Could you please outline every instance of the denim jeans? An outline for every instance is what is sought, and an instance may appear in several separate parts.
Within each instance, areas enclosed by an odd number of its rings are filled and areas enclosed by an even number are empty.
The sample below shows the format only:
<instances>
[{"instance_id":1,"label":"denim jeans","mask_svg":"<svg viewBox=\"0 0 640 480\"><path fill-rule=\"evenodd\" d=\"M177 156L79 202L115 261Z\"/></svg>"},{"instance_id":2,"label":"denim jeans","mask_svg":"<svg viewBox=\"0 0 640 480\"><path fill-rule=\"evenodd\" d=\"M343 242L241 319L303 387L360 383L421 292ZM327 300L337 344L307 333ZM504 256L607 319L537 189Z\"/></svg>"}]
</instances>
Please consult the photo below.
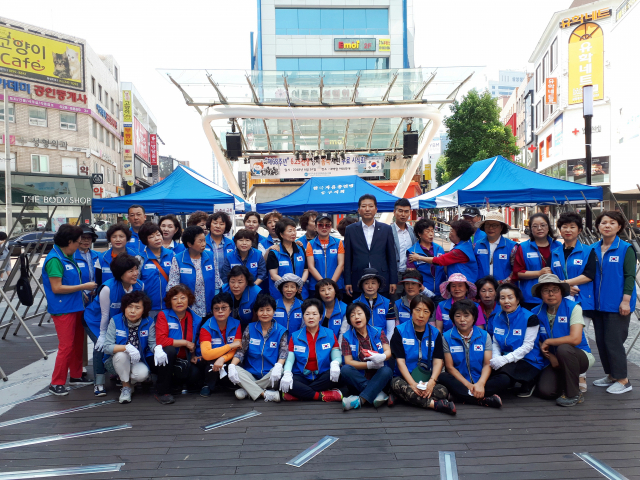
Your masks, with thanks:
<instances>
[{"instance_id":1,"label":"denim jeans","mask_svg":"<svg viewBox=\"0 0 640 480\"><path fill-rule=\"evenodd\" d=\"M93 348L93 361L94 381L96 385L105 385L105 377L106 371L103 360L103 353ZM88 336L90 337L94 344L97 342L97 338L86 324L83 318L83 323L84 329Z\"/></svg>"},{"instance_id":2,"label":"denim jeans","mask_svg":"<svg viewBox=\"0 0 640 480\"><path fill-rule=\"evenodd\" d=\"M350 365L342 365L340 375L344 382L349 386L350 390L356 391L361 398L365 399L368 403L372 404L377 395L387 386L392 377L393 373L390 367L384 366L376 371L375 375L370 379L366 378L363 370L358 370Z\"/></svg>"}]
</instances>

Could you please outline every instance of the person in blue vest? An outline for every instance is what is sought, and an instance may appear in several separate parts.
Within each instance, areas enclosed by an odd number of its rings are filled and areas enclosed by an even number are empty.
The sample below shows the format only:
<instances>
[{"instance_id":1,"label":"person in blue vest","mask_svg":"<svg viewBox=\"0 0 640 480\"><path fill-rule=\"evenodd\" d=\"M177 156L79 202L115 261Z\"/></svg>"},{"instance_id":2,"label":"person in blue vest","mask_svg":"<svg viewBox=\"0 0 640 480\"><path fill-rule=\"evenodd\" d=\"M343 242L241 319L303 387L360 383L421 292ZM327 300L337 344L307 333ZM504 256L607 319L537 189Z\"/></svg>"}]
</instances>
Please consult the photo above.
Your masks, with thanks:
<instances>
[{"instance_id":1,"label":"person in blue vest","mask_svg":"<svg viewBox=\"0 0 640 480\"><path fill-rule=\"evenodd\" d=\"M233 267L241 265L246 267L253 276L255 285L260 285L267 280L266 263L261 252L252 246L255 238L257 234L251 230L245 229L241 229L234 235L233 240L235 246L234 250L226 254L223 264L221 274L223 282L227 283L229 272Z\"/></svg>"},{"instance_id":2,"label":"person in blue vest","mask_svg":"<svg viewBox=\"0 0 640 480\"><path fill-rule=\"evenodd\" d=\"M491 276L486 276L475 282L477 293L477 303L479 310L479 315L483 315L486 323L485 328L491 337L493 337L493 321L496 315L500 313L501 307L497 299L497 291L499 284L497 280Z\"/></svg>"},{"instance_id":3,"label":"person in blue vest","mask_svg":"<svg viewBox=\"0 0 640 480\"><path fill-rule=\"evenodd\" d=\"M131 238L131 232L127 226L123 223L118 223L110 226L106 233L107 239L110 244L110 248L100 254L94 265L96 272L97 283L101 284L114 277L110 268L111 263L120 253L126 253L134 256L139 253L133 248L129 242Z\"/></svg>"},{"instance_id":4,"label":"person in blue vest","mask_svg":"<svg viewBox=\"0 0 640 480\"><path fill-rule=\"evenodd\" d=\"M86 333L94 343L93 361L94 379L94 396L106 396L105 383L105 372L102 352L103 352L109 320L121 312L121 299L127 293L144 290L144 284L139 278L139 261L131 255L122 253L111 262L110 267L113 277L102 284L99 288L96 297L85 309L83 319Z\"/></svg>"},{"instance_id":5,"label":"person in blue vest","mask_svg":"<svg viewBox=\"0 0 640 480\"><path fill-rule=\"evenodd\" d=\"M394 331L396 318L395 310L395 306L390 300L379 293L379 290L383 289L385 280L375 268L364 268L362 276L358 282L358 290L363 293L353 302L360 302L368 306L370 313L370 324L385 331L388 338L392 336Z\"/></svg>"},{"instance_id":6,"label":"person in blue vest","mask_svg":"<svg viewBox=\"0 0 640 480\"><path fill-rule=\"evenodd\" d=\"M304 324L303 328L293 333L289 342L287 359L284 366L284 372L280 382L280 389L283 393L283 399L287 401L298 400L319 400L327 402L340 402L344 396L340 388L345 389L343 381L340 377L340 367L342 356L335 334L329 329L320 325L323 311L323 303L313 297L303 301L302 309Z\"/></svg>"},{"instance_id":7,"label":"person in blue vest","mask_svg":"<svg viewBox=\"0 0 640 480\"><path fill-rule=\"evenodd\" d=\"M163 236L163 247L173 251L176 254L182 252L185 248L183 244L180 241L182 233L182 228L179 220L173 213L160 217L158 224Z\"/></svg>"},{"instance_id":8,"label":"person in blue vest","mask_svg":"<svg viewBox=\"0 0 640 480\"><path fill-rule=\"evenodd\" d=\"M369 325L370 313L367 305L357 302L348 306L346 314L351 327L343 334L341 347L345 364L341 367L341 376L353 395L342 399L343 410L357 409L369 404L377 408L385 404L389 398L383 389L388 389L388 385L393 375L393 371L386 363L391 357L391 352L387 338L383 330Z\"/></svg>"},{"instance_id":9,"label":"person in blue vest","mask_svg":"<svg viewBox=\"0 0 640 480\"><path fill-rule=\"evenodd\" d=\"M415 224L414 229L415 234L419 241L407 250L408 260L407 269L413 269L414 268L422 274L424 287L435 294L433 300L436 305L443 300L439 292L439 285L446 280L445 271L444 267L428 263L423 257L438 257L444 254L444 249L438 244L434 242L435 234L435 224L432 220L426 219L421 219Z\"/></svg>"},{"instance_id":10,"label":"person in blue vest","mask_svg":"<svg viewBox=\"0 0 640 480\"><path fill-rule=\"evenodd\" d=\"M135 255L143 251L144 247L139 237L139 231L141 227L146 221L146 213L144 207L137 204L129 206L127 218L129 223L131 235L128 241L128 246Z\"/></svg>"},{"instance_id":11,"label":"person in blue vest","mask_svg":"<svg viewBox=\"0 0 640 480\"><path fill-rule=\"evenodd\" d=\"M446 372L442 372L439 377L439 382L446 386L457 402L496 408L502 407L502 400L498 394L506 390L510 384L510 378L504 373L493 375L490 363L492 356L492 341L490 335L484 330L479 328L474 325L478 317L478 308L475 303L470 300L464 299L455 303L450 311L455 327L446 332L443 336L443 347Z\"/></svg>"},{"instance_id":12,"label":"person in blue vest","mask_svg":"<svg viewBox=\"0 0 640 480\"><path fill-rule=\"evenodd\" d=\"M196 314L203 317L210 313L211 302L216 293L216 277L212 252L206 251L206 243L205 234L201 227L193 226L186 228L183 233L182 240L186 250L174 256L169 275L167 290L178 284L182 283L189 287L196 297L196 301L192 307Z\"/></svg>"},{"instance_id":13,"label":"person in blue vest","mask_svg":"<svg viewBox=\"0 0 640 480\"><path fill-rule=\"evenodd\" d=\"M317 236L309 240L305 246L309 272L309 291L313 293L316 289L316 283L324 279L330 279L337 283L340 293L344 292L344 280L343 276L345 253L343 244L341 240L330 236L332 226L332 218L330 214L326 213L320 213L315 220L315 224L317 231Z\"/></svg>"},{"instance_id":14,"label":"person in blue vest","mask_svg":"<svg viewBox=\"0 0 640 480\"><path fill-rule=\"evenodd\" d=\"M449 393L445 387L437 382L442 371L444 358L442 346L442 335L436 328L428 323L435 309L433 302L430 298L419 294L411 302L411 321L402 323L396 327L394 334L390 341L391 352L396 361L396 365L391 383L392 394L388 398L388 406L394 406L397 397L412 405L445 413L452 415L456 415L456 408L454 403L448 400Z\"/></svg>"},{"instance_id":15,"label":"person in blue vest","mask_svg":"<svg viewBox=\"0 0 640 480\"><path fill-rule=\"evenodd\" d=\"M511 256L517 243L503 236L509 232L509 226L503 219L503 214L496 211L487 213L484 220L480 224L476 233L485 231L486 235L482 238L476 238L474 245L474 251L478 267L478 279L490 275L492 275L499 283L506 283L511 281L512 267Z\"/></svg>"},{"instance_id":16,"label":"person in blue vest","mask_svg":"<svg viewBox=\"0 0 640 480\"><path fill-rule=\"evenodd\" d=\"M585 322L582 313L582 309L579 304L566 298L570 292L570 286L553 274L545 274L539 278L539 282L532 288L532 294L542 299L543 303L534 310L540 320L540 334L541 350L547 364L543 369L537 383L538 394L544 398L555 399L558 406L572 407L583 402L584 398L579 388L579 376L587 371L595 362L583 330Z\"/></svg>"},{"instance_id":17,"label":"person in blue vest","mask_svg":"<svg viewBox=\"0 0 640 480\"><path fill-rule=\"evenodd\" d=\"M303 327L302 301L299 297L299 292L303 284L302 279L296 275L291 273L287 273L276 282L276 287L282 296L276 302L276 310L274 314L274 319L287 330L289 339L297 331Z\"/></svg>"},{"instance_id":18,"label":"person in blue vest","mask_svg":"<svg viewBox=\"0 0 640 480\"><path fill-rule=\"evenodd\" d=\"M479 209L475 207L466 207L462 213L461 218L472 226L474 232L470 240L473 246L475 247L476 243L481 241L486 238L486 233L478 228L482 220L482 216Z\"/></svg>"},{"instance_id":19,"label":"person in blue vest","mask_svg":"<svg viewBox=\"0 0 640 480\"><path fill-rule=\"evenodd\" d=\"M471 239L474 233L473 227L467 222L463 220L459 220L451 223L450 227L449 238L454 247L448 252L437 257L422 257L420 260L428 264L445 267L448 277L455 273L462 273L470 282L475 282L478 277L478 267Z\"/></svg>"},{"instance_id":20,"label":"person in blue vest","mask_svg":"<svg viewBox=\"0 0 640 480\"><path fill-rule=\"evenodd\" d=\"M145 248L140 252L143 262L141 266L141 279L145 286L145 293L152 299L152 309L149 315L154 319L160 310L165 309L164 299L167 289L172 261L174 256L174 252L162 246L163 240L162 232L156 224L147 221L139 230L139 237Z\"/></svg>"},{"instance_id":21,"label":"person in blue vest","mask_svg":"<svg viewBox=\"0 0 640 480\"><path fill-rule=\"evenodd\" d=\"M399 283L403 285L403 293L402 297L395 301L394 308L396 319L396 325L409 321L411 317L411 313L410 306L411 302L417 295L422 294L427 296L433 299L434 294L423 286L423 276L418 270L412 269L407 269L401 276Z\"/></svg>"},{"instance_id":22,"label":"person in blue vest","mask_svg":"<svg viewBox=\"0 0 640 480\"><path fill-rule=\"evenodd\" d=\"M239 319L243 330L250 322L255 321L253 310L253 306L258 296L262 291L260 287L254 284L254 278L246 267L242 265L237 265L231 269L228 276L229 282L223 285L221 291L231 294L232 302L232 306L231 317Z\"/></svg>"},{"instance_id":23,"label":"person in blue vest","mask_svg":"<svg viewBox=\"0 0 640 480\"><path fill-rule=\"evenodd\" d=\"M303 214L299 219L300 228L306 233L304 235L295 240L301 243L303 248L306 250L308 243L318 236L317 224L318 212L313 210L307 210Z\"/></svg>"},{"instance_id":24,"label":"person in blue vest","mask_svg":"<svg viewBox=\"0 0 640 480\"><path fill-rule=\"evenodd\" d=\"M275 282L281 278L285 273L293 273L302 279L304 285L308 277L308 271L306 257L304 249L296 244L296 223L292 220L288 218L282 218L276 225L275 230L277 235L281 242L277 250L273 249L269 251L267 259L267 269L270 275L269 282L269 294L276 299L281 298L281 294L275 286ZM302 287L300 291L304 299L304 292Z\"/></svg>"},{"instance_id":25,"label":"person in blue vest","mask_svg":"<svg viewBox=\"0 0 640 480\"><path fill-rule=\"evenodd\" d=\"M348 305L340 300L341 294L337 283L331 279L327 278L315 283L315 298L319 299L323 304L324 310L321 326L331 329L338 338L339 344L342 342L342 336L349 327L346 314Z\"/></svg>"},{"instance_id":26,"label":"person in blue vest","mask_svg":"<svg viewBox=\"0 0 640 480\"><path fill-rule=\"evenodd\" d=\"M234 242L226 236L230 231L232 226L231 218L224 212L218 211L211 215L207 221L207 228L210 234L206 236L206 249L212 256L214 263L216 283L215 281L216 294L219 293L220 289L225 281L222 275L223 267L226 256L235 250Z\"/></svg>"},{"instance_id":27,"label":"person in blue vest","mask_svg":"<svg viewBox=\"0 0 640 480\"><path fill-rule=\"evenodd\" d=\"M593 382L594 386L607 387L607 393L620 394L630 391L632 387L627 375L627 361L624 344L627 338L630 324L630 314L635 310L637 297L636 284L636 254L632 245L622 240L618 235L627 225L623 215L615 211L605 211L597 217L595 224L601 235L601 240L592 246L597 256L598 267L596 271L595 293L596 295L595 310L593 319L595 336L599 354L606 376Z\"/></svg>"},{"instance_id":28,"label":"person in blue vest","mask_svg":"<svg viewBox=\"0 0 640 480\"><path fill-rule=\"evenodd\" d=\"M276 232L276 224L283 218L281 214L275 210L264 215L263 222L265 227L269 233L267 237L261 236L260 243L263 247L265 251L264 255L267 256L270 248L280 243L280 239Z\"/></svg>"},{"instance_id":29,"label":"person in blue vest","mask_svg":"<svg viewBox=\"0 0 640 480\"><path fill-rule=\"evenodd\" d=\"M467 280L465 276L459 273L450 276L447 281L440 285L440 291L444 301L439 304L436 309L435 320L435 324L438 330L443 333L451 329L454 325L450 313L451 308L455 302L465 299L476 300L477 292L475 284ZM474 326L481 328L486 328L486 321L482 312L477 303L476 305L479 309L478 318Z\"/></svg>"},{"instance_id":30,"label":"person in blue vest","mask_svg":"<svg viewBox=\"0 0 640 480\"><path fill-rule=\"evenodd\" d=\"M121 300L121 313L113 316L109 321L105 339L104 348L105 357L104 362L105 368L113 375L117 375L122 383L121 393L119 399L119 403L130 403L133 392L133 385L143 382L149 378L150 372L148 362L154 360L154 350L156 346L154 320L148 316L151 309L151 300L143 291L134 291L124 295Z\"/></svg>"},{"instance_id":31,"label":"person in blue vest","mask_svg":"<svg viewBox=\"0 0 640 480\"><path fill-rule=\"evenodd\" d=\"M261 243L267 239L258 232L261 224L261 217L259 213L253 211L249 211L244 215L243 220L244 228L250 231L255 233L252 246L257 249L258 249L263 255L266 249Z\"/></svg>"},{"instance_id":32,"label":"person in blue vest","mask_svg":"<svg viewBox=\"0 0 640 480\"><path fill-rule=\"evenodd\" d=\"M543 213L535 213L529 217L530 239L517 245L514 259L512 281L518 280L518 284L523 296L523 307L530 311L541 303L541 299L531 296L531 289L537 282L540 275L552 273L551 251L562 247L561 243L557 241L555 233L551 227L550 221L547 215Z\"/></svg>"},{"instance_id":33,"label":"person in blue vest","mask_svg":"<svg viewBox=\"0 0 640 480\"><path fill-rule=\"evenodd\" d=\"M538 377L544 365L544 358L540 349L539 339L540 331L540 322L537 316L521 306L523 297L519 288L513 284L507 283L499 286L497 293L501 307L501 311L493 320L493 349L491 361L491 367L498 373L508 375L511 379L510 386L514 386L517 381L521 386L518 397L530 397L535 389Z\"/></svg>"},{"instance_id":34,"label":"person in blue vest","mask_svg":"<svg viewBox=\"0 0 640 480\"><path fill-rule=\"evenodd\" d=\"M154 350L154 363L150 365L151 371L157 375L156 391L155 398L162 405L175 403L175 399L171 393L172 384L181 389L194 390L198 391L201 387L205 372L197 338L203 320L190 307L195 301L195 297L187 286L179 284L170 289L164 298L164 302L167 307L158 313L155 321L156 337L156 346Z\"/></svg>"},{"instance_id":35,"label":"person in blue vest","mask_svg":"<svg viewBox=\"0 0 640 480\"><path fill-rule=\"evenodd\" d=\"M80 241L78 249L74 252L74 259L81 272L82 282L85 283L93 282L97 283L96 273L96 269L95 265L101 254L91 248L92 244L97 240L98 236L95 232L94 228L87 225L81 226L83 232ZM84 290L85 296L83 297L85 301L85 305L92 300L96 290Z\"/></svg>"},{"instance_id":36,"label":"person in blue vest","mask_svg":"<svg viewBox=\"0 0 640 480\"><path fill-rule=\"evenodd\" d=\"M65 385L68 371L70 375L70 385L79 384L83 385L91 383L82 372L82 364L84 340L82 317L84 308L83 291L93 291L97 286L95 282L83 282L81 272L74 258L74 254L78 248L83 231L81 227L65 224L59 227L54 237L54 246L45 259L42 270L42 280L47 302L47 312L51 315L59 341L58 352L55 363L49 391L55 395L68 395Z\"/></svg>"},{"instance_id":37,"label":"person in blue vest","mask_svg":"<svg viewBox=\"0 0 640 480\"><path fill-rule=\"evenodd\" d=\"M242 333L242 348L238 348L228 368L229 381L241 387L235 391L235 395L240 401L248 396L255 401L262 396L266 402L279 402L281 398L278 389L283 370L283 366L288 356L288 337L286 329L274 319L275 307L275 301L271 296L261 295L254 305L254 311L258 321L249 324Z\"/></svg>"}]
</instances>

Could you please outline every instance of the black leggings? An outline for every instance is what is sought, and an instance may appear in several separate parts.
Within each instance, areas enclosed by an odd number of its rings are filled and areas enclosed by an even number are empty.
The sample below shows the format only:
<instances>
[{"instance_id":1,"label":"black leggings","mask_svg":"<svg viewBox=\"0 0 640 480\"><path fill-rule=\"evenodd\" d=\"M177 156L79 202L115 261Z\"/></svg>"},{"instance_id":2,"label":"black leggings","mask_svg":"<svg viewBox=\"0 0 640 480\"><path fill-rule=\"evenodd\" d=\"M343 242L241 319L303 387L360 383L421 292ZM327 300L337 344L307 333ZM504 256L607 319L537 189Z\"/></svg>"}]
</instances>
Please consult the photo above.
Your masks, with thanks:
<instances>
[{"instance_id":1,"label":"black leggings","mask_svg":"<svg viewBox=\"0 0 640 480\"><path fill-rule=\"evenodd\" d=\"M162 347L168 358L167 364L163 366L156 366L152 356L148 360L149 367L152 373L156 374L158 377L156 385L158 395L170 394L172 384L182 389L185 384L188 389L198 389L202 386L204 375L204 364L202 360L197 364L189 363L189 369L186 381L181 382L173 378L173 367L177 358L179 348L173 347Z\"/></svg>"},{"instance_id":2,"label":"black leggings","mask_svg":"<svg viewBox=\"0 0 640 480\"><path fill-rule=\"evenodd\" d=\"M454 396L456 400L463 401L473 398L469 393L468 388L464 385L452 375L443 371L438 378L438 383L445 385L449 392ZM504 391L509 387L511 381L508 375L499 373L490 376L485 385L485 398L495 394L499 394Z\"/></svg>"}]
</instances>

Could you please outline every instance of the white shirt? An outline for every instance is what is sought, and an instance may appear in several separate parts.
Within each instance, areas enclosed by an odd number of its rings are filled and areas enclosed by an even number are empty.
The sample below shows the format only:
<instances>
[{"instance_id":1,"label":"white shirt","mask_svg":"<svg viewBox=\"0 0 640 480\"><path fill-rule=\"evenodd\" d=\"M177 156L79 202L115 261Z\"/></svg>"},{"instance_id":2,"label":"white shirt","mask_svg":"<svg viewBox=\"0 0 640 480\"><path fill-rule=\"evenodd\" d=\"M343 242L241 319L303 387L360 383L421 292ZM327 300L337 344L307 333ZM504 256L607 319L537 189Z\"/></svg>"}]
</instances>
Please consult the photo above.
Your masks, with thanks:
<instances>
[{"instance_id":1,"label":"white shirt","mask_svg":"<svg viewBox=\"0 0 640 480\"><path fill-rule=\"evenodd\" d=\"M493 275L493 256L496 249L500 242L500 237L494 242L489 244L490 248L490 275Z\"/></svg>"},{"instance_id":2,"label":"white shirt","mask_svg":"<svg viewBox=\"0 0 640 480\"><path fill-rule=\"evenodd\" d=\"M403 272L406 271L406 266L407 260L406 253L408 249L412 246L411 237L409 233L408 228L400 229L395 222L393 225L397 233L399 242L399 253L400 257L398 267L399 272Z\"/></svg>"},{"instance_id":3,"label":"white shirt","mask_svg":"<svg viewBox=\"0 0 640 480\"><path fill-rule=\"evenodd\" d=\"M363 231L367 244L369 250L371 247L373 237L375 229L376 221L375 223L375 219L371 225L372 226L367 226L363 221L362 223Z\"/></svg>"}]
</instances>

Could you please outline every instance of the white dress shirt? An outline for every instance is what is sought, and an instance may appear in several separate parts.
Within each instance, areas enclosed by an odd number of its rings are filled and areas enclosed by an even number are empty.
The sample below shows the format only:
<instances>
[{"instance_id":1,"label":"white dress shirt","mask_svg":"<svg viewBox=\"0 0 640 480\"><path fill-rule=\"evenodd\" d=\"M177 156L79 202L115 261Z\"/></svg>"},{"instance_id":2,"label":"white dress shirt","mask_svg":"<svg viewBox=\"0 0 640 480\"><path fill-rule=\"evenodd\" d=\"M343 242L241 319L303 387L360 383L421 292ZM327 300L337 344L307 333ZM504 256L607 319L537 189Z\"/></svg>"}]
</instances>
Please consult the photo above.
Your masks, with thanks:
<instances>
[{"instance_id":1,"label":"white dress shirt","mask_svg":"<svg viewBox=\"0 0 640 480\"><path fill-rule=\"evenodd\" d=\"M367 226L363 221L362 224L364 234L367 244L369 250L370 250L374 233L376 224L375 219L371 225L372 226Z\"/></svg>"},{"instance_id":2,"label":"white dress shirt","mask_svg":"<svg viewBox=\"0 0 640 480\"><path fill-rule=\"evenodd\" d=\"M399 272L403 272L406 271L407 258L406 255L407 250L412 246L411 239L408 228L400 229L396 223L393 223L393 227L396 231L398 236L399 244L399 255L400 255L398 267Z\"/></svg>"},{"instance_id":3,"label":"white dress shirt","mask_svg":"<svg viewBox=\"0 0 640 480\"><path fill-rule=\"evenodd\" d=\"M490 275L493 275L493 256L496 249L500 242L500 237L495 241L497 242L489 243L490 249Z\"/></svg>"}]
</instances>

